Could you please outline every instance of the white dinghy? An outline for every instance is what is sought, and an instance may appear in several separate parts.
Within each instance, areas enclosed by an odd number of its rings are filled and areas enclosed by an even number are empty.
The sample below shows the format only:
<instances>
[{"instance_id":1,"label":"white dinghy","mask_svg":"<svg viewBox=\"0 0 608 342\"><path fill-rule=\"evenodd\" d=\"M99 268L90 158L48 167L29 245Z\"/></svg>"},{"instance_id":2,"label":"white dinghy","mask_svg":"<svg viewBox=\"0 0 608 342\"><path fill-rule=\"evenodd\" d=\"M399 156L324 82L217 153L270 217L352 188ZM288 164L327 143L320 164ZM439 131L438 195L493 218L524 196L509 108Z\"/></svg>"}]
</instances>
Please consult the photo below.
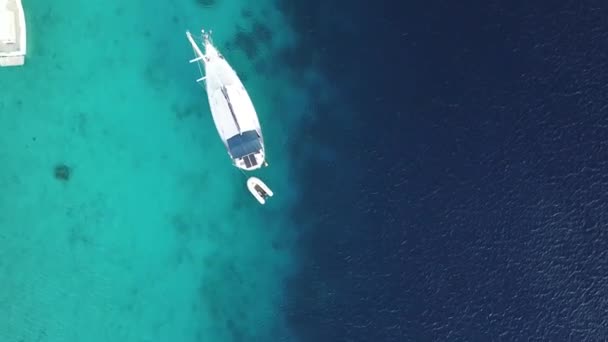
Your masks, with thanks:
<instances>
[{"instance_id":1,"label":"white dinghy","mask_svg":"<svg viewBox=\"0 0 608 342\"><path fill-rule=\"evenodd\" d=\"M263 182L259 178L255 177L250 177L247 181L247 186L249 190L256 199L260 204L265 204L267 198L273 196L272 190Z\"/></svg>"}]
</instances>

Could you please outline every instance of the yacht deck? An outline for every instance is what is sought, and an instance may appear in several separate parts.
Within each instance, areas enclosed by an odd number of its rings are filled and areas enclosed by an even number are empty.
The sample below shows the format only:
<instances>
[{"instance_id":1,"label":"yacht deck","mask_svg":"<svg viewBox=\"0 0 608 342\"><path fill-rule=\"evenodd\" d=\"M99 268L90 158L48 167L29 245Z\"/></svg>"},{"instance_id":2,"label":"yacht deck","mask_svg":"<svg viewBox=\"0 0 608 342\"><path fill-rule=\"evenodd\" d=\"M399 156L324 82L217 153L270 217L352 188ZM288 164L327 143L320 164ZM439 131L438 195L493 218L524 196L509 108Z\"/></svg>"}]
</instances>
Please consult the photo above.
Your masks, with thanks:
<instances>
[{"instance_id":1,"label":"yacht deck","mask_svg":"<svg viewBox=\"0 0 608 342\"><path fill-rule=\"evenodd\" d=\"M23 65L26 53L26 33L25 20L21 0L0 0L0 66L6 66Z\"/></svg>"}]
</instances>

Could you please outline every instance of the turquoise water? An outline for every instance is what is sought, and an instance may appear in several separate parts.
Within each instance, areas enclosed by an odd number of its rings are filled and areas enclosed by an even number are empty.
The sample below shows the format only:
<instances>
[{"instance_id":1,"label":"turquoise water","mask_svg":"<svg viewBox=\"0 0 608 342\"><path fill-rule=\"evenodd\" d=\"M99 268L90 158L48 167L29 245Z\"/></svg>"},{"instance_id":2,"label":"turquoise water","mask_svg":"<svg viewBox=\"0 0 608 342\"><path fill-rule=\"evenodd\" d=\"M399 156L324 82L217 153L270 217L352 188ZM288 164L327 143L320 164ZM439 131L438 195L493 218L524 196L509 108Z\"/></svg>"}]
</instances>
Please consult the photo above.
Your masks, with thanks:
<instances>
[{"instance_id":1,"label":"turquoise water","mask_svg":"<svg viewBox=\"0 0 608 342\"><path fill-rule=\"evenodd\" d=\"M306 87L272 59L275 52L296 40L271 2L221 1L206 7L199 1L166 2L134 1L75 2L66 0L49 2L24 0L28 25L28 56L25 67L0 69L0 188L0 341L266 341L291 338L282 311L285 281L298 268L293 243L297 231L289 213L298 198L297 186L290 179L289 132L306 118ZM193 55L184 31L198 32L202 27L213 30L213 39L244 80L261 118L271 167L254 174L264 179L276 195L266 206L259 206L246 190L245 177L233 168L213 125L204 91L194 80L199 77L196 65L187 63ZM248 32L255 22L264 24L273 38L256 46L254 59L241 48L248 40L234 41L240 32ZM62 163L72 168L69 181L54 178L54 166ZM299 110L287 110L286 102Z\"/></svg>"}]
</instances>

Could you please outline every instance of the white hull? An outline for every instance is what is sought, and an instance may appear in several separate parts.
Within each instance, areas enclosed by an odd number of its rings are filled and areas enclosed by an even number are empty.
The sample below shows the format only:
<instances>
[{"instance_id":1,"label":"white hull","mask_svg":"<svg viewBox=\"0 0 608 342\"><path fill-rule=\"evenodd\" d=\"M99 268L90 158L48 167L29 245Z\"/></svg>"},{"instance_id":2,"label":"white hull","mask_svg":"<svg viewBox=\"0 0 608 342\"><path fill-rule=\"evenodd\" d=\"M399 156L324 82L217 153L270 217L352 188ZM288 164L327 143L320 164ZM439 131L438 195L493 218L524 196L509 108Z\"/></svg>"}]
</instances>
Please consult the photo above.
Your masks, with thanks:
<instances>
[{"instance_id":1,"label":"white hull","mask_svg":"<svg viewBox=\"0 0 608 342\"><path fill-rule=\"evenodd\" d=\"M247 186L249 190L256 200L261 204L265 204L266 198L271 197L274 195L271 189L264 183L259 179L255 177L250 177L247 181Z\"/></svg>"},{"instance_id":2,"label":"white hull","mask_svg":"<svg viewBox=\"0 0 608 342\"><path fill-rule=\"evenodd\" d=\"M27 36L25 18L24 12L21 0L0 0L0 67L11 66L19 66L24 65L27 47Z\"/></svg>"},{"instance_id":3,"label":"white hull","mask_svg":"<svg viewBox=\"0 0 608 342\"><path fill-rule=\"evenodd\" d=\"M197 81L204 81L211 111L216 128L235 166L243 170L249 171L258 169L266 164L264 142L260 124L253 104L245 88L238 75L212 43L209 35L203 32L203 45L205 52L201 51L190 32L186 32L187 37L192 45L196 57L190 62L198 62L204 69L205 76Z\"/></svg>"}]
</instances>

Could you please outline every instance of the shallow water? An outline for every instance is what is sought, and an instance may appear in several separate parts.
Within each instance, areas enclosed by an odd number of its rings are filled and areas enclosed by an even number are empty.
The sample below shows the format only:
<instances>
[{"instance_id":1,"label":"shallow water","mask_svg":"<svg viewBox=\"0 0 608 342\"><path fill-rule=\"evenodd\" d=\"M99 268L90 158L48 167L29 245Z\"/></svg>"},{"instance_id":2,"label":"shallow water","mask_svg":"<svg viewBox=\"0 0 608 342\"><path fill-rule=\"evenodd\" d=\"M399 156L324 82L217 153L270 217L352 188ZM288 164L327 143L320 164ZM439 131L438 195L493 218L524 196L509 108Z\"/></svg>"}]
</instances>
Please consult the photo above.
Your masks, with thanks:
<instances>
[{"instance_id":1,"label":"shallow water","mask_svg":"<svg viewBox=\"0 0 608 342\"><path fill-rule=\"evenodd\" d=\"M273 62L272 56L295 39L271 1L252 6L243 1L224 1L207 7L198 2L109 1L79 5L66 0L50 2L24 1L28 26L28 55L25 67L0 70L0 88L5 89L0 99L0 184L3 189L0 208L0 341L238 341L290 339L289 332L281 314L285 280L295 269L295 256L292 248L295 231L289 213L297 198L297 186L291 182L288 133L307 117L304 110L284 111L286 100L297 98L305 105L307 96L302 84L294 83L289 69ZM213 125L204 91L195 81L199 76L196 66L187 62L193 55L184 31L196 32L202 27L213 30L214 41L242 77L257 108L263 126L271 168L255 173L272 187L276 196L263 208L246 192L245 177L233 168ZM54 166L61 164L70 167L69 180L55 179Z\"/></svg>"}]
</instances>

